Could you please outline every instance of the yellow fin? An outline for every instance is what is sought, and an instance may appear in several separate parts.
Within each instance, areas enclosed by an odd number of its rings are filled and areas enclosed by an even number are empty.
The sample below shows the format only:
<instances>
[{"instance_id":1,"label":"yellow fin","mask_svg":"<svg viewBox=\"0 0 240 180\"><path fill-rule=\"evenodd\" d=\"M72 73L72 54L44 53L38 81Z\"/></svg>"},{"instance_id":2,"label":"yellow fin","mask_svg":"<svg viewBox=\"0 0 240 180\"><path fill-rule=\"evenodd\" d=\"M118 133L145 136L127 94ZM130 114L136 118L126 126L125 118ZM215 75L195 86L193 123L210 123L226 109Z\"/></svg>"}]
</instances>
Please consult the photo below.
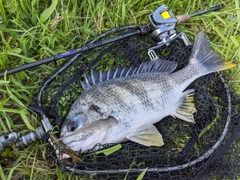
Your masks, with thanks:
<instances>
[{"instance_id":1,"label":"yellow fin","mask_svg":"<svg viewBox=\"0 0 240 180\"><path fill-rule=\"evenodd\" d=\"M194 91L195 90L191 89L184 92L182 98L180 100L180 105L172 115L173 116L183 120L189 122L195 123L193 115L196 111L196 110L193 100L194 102Z\"/></svg>"},{"instance_id":2,"label":"yellow fin","mask_svg":"<svg viewBox=\"0 0 240 180\"><path fill-rule=\"evenodd\" d=\"M223 70L235 67L237 65L230 62L224 62L224 64L220 70Z\"/></svg>"},{"instance_id":3,"label":"yellow fin","mask_svg":"<svg viewBox=\"0 0 240 180\"><path fill-rule=\"evenodd\" d=\"M162 137L162 136L154 125L151 125L147 127L149 128L144 129L129 135L126 138L134 142L141 144L145 146L163 146L164 144Z\"/></svg>"}]
</instances>

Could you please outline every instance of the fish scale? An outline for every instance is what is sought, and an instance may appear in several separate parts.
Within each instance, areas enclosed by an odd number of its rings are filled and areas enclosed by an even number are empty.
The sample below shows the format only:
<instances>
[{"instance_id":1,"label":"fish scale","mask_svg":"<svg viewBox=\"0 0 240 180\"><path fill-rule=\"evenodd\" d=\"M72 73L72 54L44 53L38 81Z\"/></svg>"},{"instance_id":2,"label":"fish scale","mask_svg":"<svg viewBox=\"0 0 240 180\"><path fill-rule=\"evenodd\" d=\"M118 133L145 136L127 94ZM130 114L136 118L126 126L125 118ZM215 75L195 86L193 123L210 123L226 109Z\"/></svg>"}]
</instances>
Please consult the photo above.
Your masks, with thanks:
<instances>
[{"instance_id":1,"label":"fish scale","mask_svg":"<svg viewBox=\"0 0 240 180\"><path fill-rule=\"evenodd\" d=\"M106 73L101 72L98 74L92 70L90 76L85 77L85 82L80 81L84 90L80 96L76 99L67 115L61 130L61 141L74 151L82 150L82 152L93 148L96 144L119 143L128 140L147 146L162 146L164 143L162 136L153 124L170 115L178 118L187 122L194 123L193 115L196 111L194 104L194 89L186 89L193 81L200 77L213 72L230 68L235 65L225 62L213 52L208 41L203 32L200 32L194 44L192 53L190 57L189 64L183 69L176 71L177 63L168 61L160 60L144 62L138 67L130 67L118 68L114 70L110 68Z\"/></svg>"}]
</instances>

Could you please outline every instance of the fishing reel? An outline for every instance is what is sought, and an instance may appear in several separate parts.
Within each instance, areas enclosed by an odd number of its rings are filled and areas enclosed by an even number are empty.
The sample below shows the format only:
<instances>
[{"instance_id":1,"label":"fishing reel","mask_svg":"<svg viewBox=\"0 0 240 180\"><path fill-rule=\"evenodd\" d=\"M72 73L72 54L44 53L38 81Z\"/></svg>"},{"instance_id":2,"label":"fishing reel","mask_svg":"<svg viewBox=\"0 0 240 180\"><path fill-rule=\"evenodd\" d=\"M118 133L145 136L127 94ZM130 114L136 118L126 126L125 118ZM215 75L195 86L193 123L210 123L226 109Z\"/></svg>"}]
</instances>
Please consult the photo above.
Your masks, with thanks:
<instances>
[{"instance_id":1,"label":"fishing reel","mask_svg":"<svg viewBox=\"0 0 240 180\"><path fill-rule=\"evenodd\" d=\"M148 50L148 54L151 60L156 60L160 59L157 55L155 51L156 49L160 49L164 45L168 46L172 43L171 42L178 38L182 39L185 45L187 46L191 45L191 43L187 37L184 32L177 33L176 28L175 30L176 25L189 19L190 16L186 14L175 16L172 11L168 9L167 5L162 5L154 12L149 15L149 19L151 23L152 28L154 29L150 35L150 36L153 40L157 41L157 45L153 47Z\"/></svg>"},{"instance_id":2,"label":"fishing reel","mask_svg":"<svg viewBox=\"0 0 240 180\"><path fill-rule=\"evenodd\" d=\"M171 10L170 11L166 5L162 5L154 12L149 15L149 19L154 29L152 33L151 34L151 38L157 41L162 41L167 45L169 45L170 44L169 39L176 36L176 32L175 27L177 23L177 19Z\"/></svg>"},{"instance_id":3,"label":"fishing reel","mask_svg":"<svg viewBox=\"0 0 240 180\"><path fill-rule=\"evenodd\" d=\"M192 44L187 37L185 33L181 32L178 33L175 28L177 24L180 24L189 20L191 16L192 17L196 16L212 11L216 11L222 8L222 4L209 8L209 9L196 12L190 15L186 14L179 15L175 16L173 12L165 5L160 6L158 9L149 15L150 24L152 31L150 34L150 36L153 40L157 42L157 45L152 47L148 49L148 54L151 60L156 60L160 59L157 55L155 51L155 50L159 49L164 46L168 46L172 43L171 42L178 38L179 38L184 42L185 46L188 46Z\"/></svg>"}]
</instances>

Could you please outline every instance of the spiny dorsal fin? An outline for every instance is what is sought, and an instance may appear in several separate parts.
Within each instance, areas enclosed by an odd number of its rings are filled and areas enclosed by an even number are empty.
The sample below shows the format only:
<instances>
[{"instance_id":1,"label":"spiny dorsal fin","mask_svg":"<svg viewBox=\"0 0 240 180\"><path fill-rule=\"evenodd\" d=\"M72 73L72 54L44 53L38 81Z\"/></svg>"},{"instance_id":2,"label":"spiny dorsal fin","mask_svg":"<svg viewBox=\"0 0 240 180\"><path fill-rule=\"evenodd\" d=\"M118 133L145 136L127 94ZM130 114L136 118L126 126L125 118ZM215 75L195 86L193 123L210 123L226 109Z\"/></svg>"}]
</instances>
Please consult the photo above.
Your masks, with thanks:
<instances>
[{"instance_id":1,"label":"spiny dorsal fin","mask_svg":"<svg viewBox=\"0 0 240 180\"><path fill-rule=\"evenodd\" d=\"M153 61L143 62L137 67L133 66L129 67L119 67L115 70L111 68L106 72L103 72L101 71L98 73L91 69L91 75L87 76L85 76L85 82L81 81L80 82L84 90L88 88L101 82L106 81L112 79L120 78L137 74L151 72L160 72L165 74L169 74L173 72L176 68L178 63L165 60L156 60L158 61Z\"/></svg>"},{"instance_id":2,"label":"spiny dorsal fin","mask_svg":"<svg viewBox=\"0 0 240 180\"><path fill-rule=\"evenodd\" d=\"M103 73L101 69L100 71L99 76L99 82L102 82L104 78L105 80L106 78L106 73Z\"/></svg>"},{"instance_id":3,"label":"spiny dorsal fin","mask_svg":"<svg viewBox=\"0 0 240 180\"><path fill-rule=\"evenodd\" d=\"M92 82L94 85L98 83L99 83L99 73L98 73L92 69L91 70L91 78Z\"/></svg>"},{"instance_id":4,"label":"spiny dorsal fin","mask_svg":"<svg viewBox=\"0 0 240 180\"><path fill-rule=\"evenodd\" d=\"M107 75L106 80L108 80L113 79L114 71L115 70L110 67L108 71L107 70Z\"/></svg>"}]
</instances>

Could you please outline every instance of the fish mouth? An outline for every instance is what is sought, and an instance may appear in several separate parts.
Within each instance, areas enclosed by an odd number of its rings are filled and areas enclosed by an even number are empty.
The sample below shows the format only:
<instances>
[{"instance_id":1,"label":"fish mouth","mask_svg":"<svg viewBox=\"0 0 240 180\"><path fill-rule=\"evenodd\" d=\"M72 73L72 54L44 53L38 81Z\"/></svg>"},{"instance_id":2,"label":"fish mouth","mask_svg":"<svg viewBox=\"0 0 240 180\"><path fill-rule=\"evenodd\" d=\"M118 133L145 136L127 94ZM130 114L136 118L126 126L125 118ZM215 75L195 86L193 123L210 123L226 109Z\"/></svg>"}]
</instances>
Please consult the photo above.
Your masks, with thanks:
<instances>
[{"instance_id":1,"label":"fish mouth","mask_svg":"<svg viewBox=\"0 0 240 180\"><path fill-rule=\"evenodd\" d=\"M71 141L67 143L64 144L69 148L72 148L76 146L77 142L78 141L75 140Z\"/></svg>"},{"instance_id":2,"label":"fish mouth","mask_svg":"<svg viewBox=\"0 0 240 180\"><path fill-rule=\"evenodd\" d=\"M57 154L59 160L62 161L62 160L71 158L71 156L65 153L62 153L58 150L56 150L56 154ZM70 148L70 149L75 147L77 143L77 141L75 140L72 141L64 144L69 148Z\"/></svg>"}]
</instances>

